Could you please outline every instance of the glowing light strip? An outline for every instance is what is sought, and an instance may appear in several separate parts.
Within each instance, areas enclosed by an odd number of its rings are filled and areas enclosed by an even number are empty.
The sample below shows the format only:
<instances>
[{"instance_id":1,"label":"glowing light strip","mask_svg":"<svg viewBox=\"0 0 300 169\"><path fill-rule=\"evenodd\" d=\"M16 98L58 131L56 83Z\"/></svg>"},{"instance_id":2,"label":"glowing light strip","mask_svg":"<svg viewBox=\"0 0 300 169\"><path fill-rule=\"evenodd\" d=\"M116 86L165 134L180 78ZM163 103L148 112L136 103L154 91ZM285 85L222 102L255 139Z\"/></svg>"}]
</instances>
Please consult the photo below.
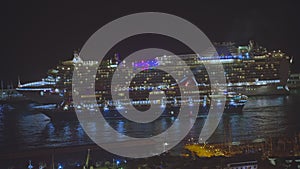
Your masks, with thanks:
<instances>
[{"instance_id":1,"label":"glowing light strip","mask_svg":"<svg viewBox=\"0 0 300 169\"><path fill-rule=\"evenodd\" d=\"M53 82L39 81L37 82L33 82L21 85L19 86L22 87L33 87L47 85L54 85L57 83Z\"/></svg>"},{"instance_id":2,"label":"glowing light strip","mask_svg":"<svg viewBox=\"0 0 300 169\"><path fill-rule=\"evenodd\" d=\"M52 91L52 88L16 88L16 90L21 91Z\"/></svg>"}]
</instances>

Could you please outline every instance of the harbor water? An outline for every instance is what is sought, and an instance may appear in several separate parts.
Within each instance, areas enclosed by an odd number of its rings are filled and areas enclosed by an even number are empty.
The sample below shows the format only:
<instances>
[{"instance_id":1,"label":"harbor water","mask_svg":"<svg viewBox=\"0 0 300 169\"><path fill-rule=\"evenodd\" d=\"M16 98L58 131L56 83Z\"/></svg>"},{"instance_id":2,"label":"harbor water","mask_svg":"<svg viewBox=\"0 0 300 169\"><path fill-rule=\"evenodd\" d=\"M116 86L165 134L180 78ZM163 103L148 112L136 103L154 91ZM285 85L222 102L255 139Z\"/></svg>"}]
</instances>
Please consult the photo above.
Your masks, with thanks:
<instances>
[{"instance_id":1,"label":"harbor water","mask_svg":"<svg viewBox=\"0 0 300 169\"><path fill-rule=\"evenodd\" d=\"M213 143L218 143L228 141L233 142L237 142L283 136L292 136L299 133L300 129L300 125L299 121L300 117L299 108L300 90L293 90L290 95L284 96L260 96L250 97L244 108L243 113L237 114L224 114L222 119L213 135L209 138L208 142ZM26 150L63 147L79 146L93 144L93 142L84 131L77 120L54 122L50 121L48 117L32 110L33 103L24 105L1 103L0 106L0 148L2 152L20 152ZM136 124L129 124L123 119L111 119L107 120L112 127L119 132L132 136L138 137L142 137L154 135L164 131L174 122L175 118L160 118L154 122L146 125L140 126ZM188 138L193 138L197 139L207 116L202 114L197 119L192 129L188 135Z\"/></svg>"}]
</instances>

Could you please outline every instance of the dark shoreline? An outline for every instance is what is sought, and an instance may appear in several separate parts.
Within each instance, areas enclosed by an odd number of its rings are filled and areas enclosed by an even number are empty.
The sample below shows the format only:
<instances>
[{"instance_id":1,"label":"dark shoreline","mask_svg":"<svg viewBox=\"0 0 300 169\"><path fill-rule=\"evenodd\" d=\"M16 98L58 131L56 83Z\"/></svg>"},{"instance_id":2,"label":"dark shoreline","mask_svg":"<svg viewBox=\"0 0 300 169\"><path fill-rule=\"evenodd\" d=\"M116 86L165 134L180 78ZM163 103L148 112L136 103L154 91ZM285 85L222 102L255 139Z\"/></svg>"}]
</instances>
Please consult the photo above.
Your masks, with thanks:
<instances>
[{"instance_id":1,"label":"dark shoreline","mask_svg":"<svg viewBox=\"0 0 300 169\"><path fill-rule=\"evenodd\" d=\"M34 166L38 166L39 162L43 162L50 166L52 165L52 159L55 166L59 164L63 164L67 168L73 168L77 166L81 166L85 163L87 155L88 149L90 149L91 155L90 160L91 164L95 164L95 162L99 162L112 161L117 159L120 160L127 160L129 165L136 166L146 164L151 164L158 161L162 161L170 166L174 165L175 166L177 165L190 168L201 165L212 167L217 165L220 166L225 165L232 162L251 161L257 161L259 165L263 165L266 169L271 167L268 159L262 159L262 153L256 152L258 153L243 154L235 156L229 157L212 157L208 158L204 157L200 158L191 156L187 157L182 157L178 154L174 155L171 149L170 153L160 155L148 158L137 159L133 159L121 157L110 153L95 144L88 144L84 145L79 145L59 147L40 148L22 151L22 150L17 151L13 152L0 152L0 167L3 168L12 167L19 168L23 168L27 166L30 159L32 161ZM300 157L287 156L285 157L281 157L282 159L289 158L293 158L297 159Z\"/></svg>"},{"instance_id":2,"label":"dark shoreline","mask_svg":"<svg viewBox=\"0 0 300 169\"><path fill-rule=\"evenodd\" d=\"M21 158L25 158L30 157L30 158L46 156L50 156L54 153L55 154L64 154L68 153L85 152L88 150L86 149L91 149L91 151L103 151L103 153L108 153L97 145L95 144L89 144L85 145L77 145L73 146L55 147L40 148L34 149L22 150L6 152L1 151L0 154L0 160L15 159Z\"/></svg>"}]
</instances>

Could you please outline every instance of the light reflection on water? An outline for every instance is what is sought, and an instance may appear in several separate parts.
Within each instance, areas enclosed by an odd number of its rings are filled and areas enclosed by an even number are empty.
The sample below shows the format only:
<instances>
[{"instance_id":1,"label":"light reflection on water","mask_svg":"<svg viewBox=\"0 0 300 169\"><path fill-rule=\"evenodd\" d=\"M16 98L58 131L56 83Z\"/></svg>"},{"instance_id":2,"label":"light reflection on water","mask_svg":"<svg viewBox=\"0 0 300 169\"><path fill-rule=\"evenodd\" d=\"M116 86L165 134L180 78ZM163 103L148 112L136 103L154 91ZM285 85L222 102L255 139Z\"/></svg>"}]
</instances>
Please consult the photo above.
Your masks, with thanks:
<instances>
[{"instance_id":1,"label":"light reflection on water","mask_svg":"<svg viewBox=\"0 0 300 169\"><path fill-rule=\"evenodd\" d=\"M292 94L288 96L272 96L250 97L246 105L242 114L224 114L222 119L218 127L213 135L208 141L209 142L237 141L252 140L259 138L265 138L287 134L291 135L300 131L299 115L298 110L298 101L300 98L300 94ZM0 148L7 151L46 147L69 146L78 145L91 144L92 142L77 121L59 122L50 122L48 118L41 114L28 114L22 109L16 110L4 109L2 104L0 111ZM141 125L134 123L129 123L125 120L121 119L112 119L108 120L111 126L119 132L130 136L141 137L149 137L162 132L174 123L176 128L180 129L180 124L175 123L176 118L162 118L152 123L145 125ZM197 119L193 128L188 135L188 137L198 138L206 117L205 115L201 115ZM98 124L90 123L89 126L90 130L95 129ZM104 129L108 128L108 124L100 124ZM105 132L108 141L110 137L110 132ZM97 134L97 130L94 130L95 134Z\"/></svg>"}]
</instances>

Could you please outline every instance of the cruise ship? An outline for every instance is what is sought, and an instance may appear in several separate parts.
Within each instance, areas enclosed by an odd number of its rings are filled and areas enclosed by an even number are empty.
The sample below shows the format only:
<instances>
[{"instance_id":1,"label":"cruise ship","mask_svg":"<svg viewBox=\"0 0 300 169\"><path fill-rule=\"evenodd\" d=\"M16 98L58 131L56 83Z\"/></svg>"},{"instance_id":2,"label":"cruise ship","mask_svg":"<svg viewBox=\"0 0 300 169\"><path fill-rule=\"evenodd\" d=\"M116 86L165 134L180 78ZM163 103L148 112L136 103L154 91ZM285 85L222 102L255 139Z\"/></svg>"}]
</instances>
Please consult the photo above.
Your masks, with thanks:
<instances>
[{"instance_id":1,"label":"cruise ship","mask_svg":"<svg viewBox=\"0 0 300 169\"><path fill-rule=\"evenodd\" d=\"M182 79L179 83L196 83L199 88L199 95L208 95L212 94L208 74L205 69L204 64L216 64L221 62L225 71L225 75L227 82L227 91L221 91L235 93L238 95L248 95L246 96L259 95L288 94L289 90L287 86L287 81L289 73L289 66L292 59L280 50L268 52L266 48L257 45L254 41L250 41L248 45L244 46L236 46L233 42L219 43L214 43L216 49L219 55L209 56L200 56L196 54L179 55L190 67L194 75L193 79ZM120 96L129 90L137 94L133 97L145 96L145 91L149 93L154 90L154 86L159 87L160 91L170 93L167 99L171 100L177 97L178 91L175 80L167 74L157 71L153 71L161 62L159 59L160 57L139 62L127 63L117 54L106 60L102 61L95 77L95 95L91 96L83 95L84 98L92 97L96 97L99 103L108 102L112 99L110 92L111 88L110 83L111 78L119 64L126 66L126 64L132 65L137 69L148 69L152 71L143 71L140 76L135 78L130 88L122 91L118 91ZM77 64L76 69L83 68L87 71L95 69L95 66L99 66L98 61L85 61L81 59L78 52L74 52L74 56L72 60L62 62L52 69L48 70L48 76L40 81L23 84L19 83L17 90L34 101L44 104L49 104L51 103L60 104L63 100L70 99L72 84L72 74L77 71L73 65ZM146 76L152 80L152 83L144 83ZM85 86L87 90L93 86ZM167 58L172 56L163 56Z\"/></svg>"}]
</instances>

